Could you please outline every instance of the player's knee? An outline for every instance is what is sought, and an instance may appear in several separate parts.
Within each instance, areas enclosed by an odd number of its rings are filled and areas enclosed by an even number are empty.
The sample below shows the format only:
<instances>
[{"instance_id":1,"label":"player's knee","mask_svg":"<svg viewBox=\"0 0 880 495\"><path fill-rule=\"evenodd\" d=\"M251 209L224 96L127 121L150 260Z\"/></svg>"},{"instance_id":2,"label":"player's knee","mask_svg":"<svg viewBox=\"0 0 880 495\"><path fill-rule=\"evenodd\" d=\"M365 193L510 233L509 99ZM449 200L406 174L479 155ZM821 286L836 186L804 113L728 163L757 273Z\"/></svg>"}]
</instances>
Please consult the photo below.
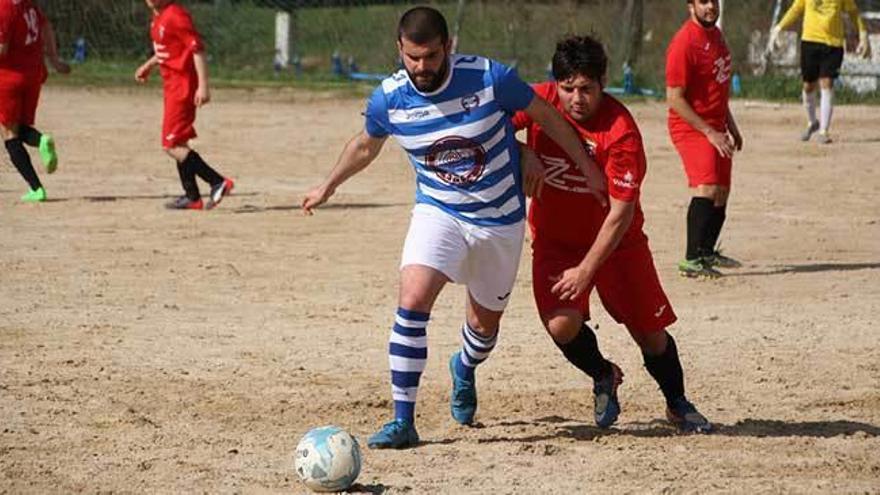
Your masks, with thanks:
<instances>
[{"instance_id":1,"label":"player's knee","mask_svg":"<svg viewBox=\"0 0 880 495\"><path fill-rule=\"evenodd\" d=\"M665 329L650 331L645 331L629 329L631 336L645 355L655 356L663 354L666 350L668 342L668 335Z\"/></svg>"},{"instance_id":2,"label":"player's knee","mask_svg":"<svg viewBox=\"0 0 880 495\"><path fill-rule=\"evenodd\" d=\"M545 328L555 343L566 344L572 341L578 334L581 328L582 320L566 315L560 315L549 318L545 323Z\"/></svg>"},{"instance_id":3,"label":"player's knee","mask_svg":"<svg viewBox=\"0 0 880 495\"><path fill-rule=\"evenodd\" d=\"M432 308L433 300L425 294L423 294L408 292L410 293L400 293L399 307L411 311L430 313Z\"/></svg>"}]
</instances>

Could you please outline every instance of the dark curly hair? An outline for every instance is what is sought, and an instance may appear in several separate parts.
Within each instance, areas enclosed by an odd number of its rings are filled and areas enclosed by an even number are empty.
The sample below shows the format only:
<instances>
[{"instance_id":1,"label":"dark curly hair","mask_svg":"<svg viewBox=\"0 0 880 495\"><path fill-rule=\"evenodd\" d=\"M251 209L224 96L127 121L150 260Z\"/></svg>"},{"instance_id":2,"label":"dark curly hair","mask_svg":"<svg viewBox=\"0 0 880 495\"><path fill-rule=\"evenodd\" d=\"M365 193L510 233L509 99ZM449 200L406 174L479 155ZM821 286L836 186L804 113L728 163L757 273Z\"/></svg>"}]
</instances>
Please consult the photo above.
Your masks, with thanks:
<instances>
[{"instance_id":1,"label":"dark curly hair","mask_svg":"<svg viewBox=\"0 0 880 495\"><path fill-rule=\"evenodd\" d=\"M558 81L564 81L572 77L579 75L585 76L595 81L601 81L607 72L608 60L602 43L590 36L568 36L557 43L555 52L552 61L552 69L553 77Z\"/></svg>"}]
</instances>

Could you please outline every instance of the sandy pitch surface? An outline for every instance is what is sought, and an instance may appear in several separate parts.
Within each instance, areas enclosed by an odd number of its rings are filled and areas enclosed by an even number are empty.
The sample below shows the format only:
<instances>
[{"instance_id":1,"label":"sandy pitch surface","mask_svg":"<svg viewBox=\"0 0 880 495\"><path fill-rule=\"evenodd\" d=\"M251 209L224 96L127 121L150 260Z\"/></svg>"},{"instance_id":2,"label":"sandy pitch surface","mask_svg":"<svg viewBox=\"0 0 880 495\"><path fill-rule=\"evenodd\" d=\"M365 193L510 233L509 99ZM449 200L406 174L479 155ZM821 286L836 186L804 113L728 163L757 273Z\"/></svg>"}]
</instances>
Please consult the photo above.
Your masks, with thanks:
<instances>
[{"instance_id":1,"label":"sandy pitch surface","mask_svg":"<svg viewBox=\"0 0 880 495\"><path fill-rule=\"evenodd\" d=\"M57 175L42 175L52 201L38 206L18 204L24 185L7 161L0 175L0 492L304 492L292 468L292 451L300 436L312 427L334 422L364 440L391 415L386 346L396 299L397 265L413 197L413 175L397 145L389 143L376 163L341 189L330 205L309 219L295 210L302 193L328 171L345 141L361 127L361 101L298 93L220 92L200 115L198 147L207 160L238 180L237 192L212 213L164 211L162 202L178 193L176 170L159 149L160 95L155 91L46 89L38 124L56 135L63 162ZM685 366L689 396L720 429L713 436L679 437L663 421L663 401L627 334L594 305L602 348L625 369L620 423L608 432L593 426L590 383L564 361L542 330L532 303L527 249L497 351L479 371L479 428L457 427L448 413L447 357L457 349L464 289L448 286L432 314L429 359L418 406L421 447L399 452L364 450L365 462L358 490L374 493L780 492L880 493L880 337L876 322L880 307L880 132L876 107L839 107L835 113L836 144L799 143L800 107L738 103L734 106L747 146L735 162L734 189L723 240L726 252L747 264L716 283L680 279L673 269L683 250L688 197L679 161L666 136L664 106L639 103L632 108L645 136L650 169L642 198L655 259L680 321L673 327Z\"/></svg>"}]
</instances>

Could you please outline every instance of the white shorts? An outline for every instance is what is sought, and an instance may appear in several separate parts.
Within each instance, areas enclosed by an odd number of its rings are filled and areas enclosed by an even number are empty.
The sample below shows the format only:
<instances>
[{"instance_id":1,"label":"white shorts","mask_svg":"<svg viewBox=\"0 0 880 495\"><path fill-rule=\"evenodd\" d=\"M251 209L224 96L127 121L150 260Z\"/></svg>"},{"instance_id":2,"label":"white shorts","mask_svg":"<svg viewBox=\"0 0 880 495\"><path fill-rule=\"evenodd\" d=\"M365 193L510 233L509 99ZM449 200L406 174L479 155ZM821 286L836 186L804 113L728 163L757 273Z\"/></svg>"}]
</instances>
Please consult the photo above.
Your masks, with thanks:
<instances>
[{"instance_id":1,"label":"white shorts","mask_svg":"<svg viewBox=\"0 0 880 495\"><path fill-rule=\"evenodd\" d=\"M465 285L476 302L485 308L494 311L503 311L508 303L518 270L523 244L525 225L524 220L512 225L489 227L478 226L461 221L433 206L418 203L413 209L411 222L403 250L401 268L410 265L423 265L440 271L455 283Z\"/></svg>"}]
</instances>

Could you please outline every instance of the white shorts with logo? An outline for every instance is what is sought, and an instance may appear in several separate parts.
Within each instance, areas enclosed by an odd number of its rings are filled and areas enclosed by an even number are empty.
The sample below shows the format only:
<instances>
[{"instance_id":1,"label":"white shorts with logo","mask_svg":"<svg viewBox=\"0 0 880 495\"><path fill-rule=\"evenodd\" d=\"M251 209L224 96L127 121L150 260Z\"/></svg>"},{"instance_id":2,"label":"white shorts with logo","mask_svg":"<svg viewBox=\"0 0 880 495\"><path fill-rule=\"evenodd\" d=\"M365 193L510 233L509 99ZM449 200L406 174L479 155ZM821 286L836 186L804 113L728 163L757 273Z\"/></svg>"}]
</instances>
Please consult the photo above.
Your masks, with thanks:
<instances>
[{"instance_id":1,"label":"white shorts with logo","mask_svg":"<svg viewBox=\"0 0 880 495\"><path fill-rule=\"evenodd\" d=\"M440 271L455 283L465 285L476 302L485 308L494 311L503 311L508 303L518 270L523 244L525 225L524 220L512 225L484 227L463 222L433 206L425 204L417 204L413 209L411 222L403 249L401 268L410 265L424 265Z\"/></svg>"}]
</instances>

